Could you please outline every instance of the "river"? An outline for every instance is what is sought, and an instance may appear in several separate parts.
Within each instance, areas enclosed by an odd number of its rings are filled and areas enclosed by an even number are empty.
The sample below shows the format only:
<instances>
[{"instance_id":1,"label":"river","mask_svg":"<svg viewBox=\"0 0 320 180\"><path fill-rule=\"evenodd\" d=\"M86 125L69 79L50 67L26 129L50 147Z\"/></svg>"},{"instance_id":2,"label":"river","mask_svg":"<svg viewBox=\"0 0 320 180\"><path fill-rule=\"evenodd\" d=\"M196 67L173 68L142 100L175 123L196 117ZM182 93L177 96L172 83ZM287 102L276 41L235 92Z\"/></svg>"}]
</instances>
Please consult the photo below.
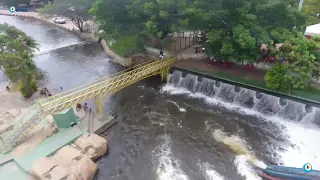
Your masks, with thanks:
<instances>
[{"instance_id":1,"label":"river","mask_svg":"<svg viewBox=\"0 0 320 180\"><path fill-rule=\"evenodd\" d=\"M307 162L312 164L314 169L320 169L320 141L316 138L320 136L320 109L289 101L281 100L276 97L237 87L188 74L184 74L179 71L171 72L168 84L162 84L157 76L134 84L116 93L104 101L104 111L113 115L117 118L118 124L102 134L107 138L110 148L110 153L98 161L99 170L94 179L101 180L109 179L120 180L126 179L141 180L150 180L154 179L163 180L218 180L259 179L251 167L251 163L261 166L270 161L281 163L290 166L301 167ZM82 41L74 35L59 29L34 20L21 18L0 16L0 22L6 22L17 27L36 40L40 46L40 52L48 52L35 57L36 66L45 73L45 80L41 81L41 85L59 91L60 86L66 90L91 81L108 74L121 70L119 66L111 63L98 44L76 45ZM55 51L49 51L61 47L66 47ZM4 77L0 75L0 80L5 81ZM94 107L90 100L89 106Z\"/></svg>"}]
</instances>

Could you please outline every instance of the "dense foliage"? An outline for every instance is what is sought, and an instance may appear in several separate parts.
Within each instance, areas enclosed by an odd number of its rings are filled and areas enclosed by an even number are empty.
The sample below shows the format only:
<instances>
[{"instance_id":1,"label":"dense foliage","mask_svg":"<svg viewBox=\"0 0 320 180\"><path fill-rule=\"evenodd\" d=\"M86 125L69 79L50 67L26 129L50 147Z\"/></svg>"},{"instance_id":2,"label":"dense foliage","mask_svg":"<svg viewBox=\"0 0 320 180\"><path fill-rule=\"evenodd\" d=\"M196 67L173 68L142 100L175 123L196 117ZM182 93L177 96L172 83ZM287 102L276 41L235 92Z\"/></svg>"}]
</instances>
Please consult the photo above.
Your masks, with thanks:
<instances>
[{"instance_id":1,"label":"dense foliage","mask_svg":"<svg viewBox=\"0 0 320 180\"><path fill-rule=\"evenodd\" d=\"M37 89L37 85L34 76L37 74L36 67L32 59L34 55L34 50L38 47L34 40L21 31L12 26L10 26L7 24L0 24L0 42L1 46L0 53L0 65L2 69L8 78L11 82L20 84L20 91L23 96L27 98L31 96Z\"/></svg>"},{"instance_id":2,"label":"dense foliage","mask_svg":"<svg viewBox=\"0 0 320 180\"><path fill-rule=\"evenodd\" d=\"M310 14L315 13L315 6L318 7L317 0L306 0L304 10L299 12L298 7L299 1L295 0L96 0L96 1L90 12L110 39L116 40L122 37L134 36L139 38L147 36L163 40L168 34L179 31L191 31L200 36L207 55L219 59L252 64L261 61L263 53L261 47L263 44L267 49L267 56L271 57L275 57L275 65L267 74L265 79L267 87L274 89L302 89L307 87L313 75L319 74L319 41L315 38L311 40L307 40L301 33L310 19ZM134 51L134 47L129 49Z\"/></svg>"},{"instance_id":3,"label":"dense foliage","mask_svg":"<svg viewBox=\"0 0 320 180\"><path fill-rule=\"evenodd\" d=\"M315 24L320 23L320 4L319 0L304 0L302 11L307 14L308 18L307 25L311 25Z\"/></svg>"}]
</instances>

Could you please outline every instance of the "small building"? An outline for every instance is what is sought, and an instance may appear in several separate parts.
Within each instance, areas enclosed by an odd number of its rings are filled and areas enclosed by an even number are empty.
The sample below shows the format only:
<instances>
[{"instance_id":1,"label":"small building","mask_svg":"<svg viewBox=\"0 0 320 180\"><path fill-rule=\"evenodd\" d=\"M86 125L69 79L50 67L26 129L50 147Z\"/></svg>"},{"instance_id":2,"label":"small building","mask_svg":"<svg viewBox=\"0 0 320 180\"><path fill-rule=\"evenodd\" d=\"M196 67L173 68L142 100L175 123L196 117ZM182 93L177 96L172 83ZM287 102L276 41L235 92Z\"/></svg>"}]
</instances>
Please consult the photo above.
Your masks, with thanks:
<instances>
[{"instance_id":1,"label":"small building","mask_svg":"<svg viewBox=\"0 0 320 180\"><path fill-rule=\"evenodd\" d=\"M313 36L320 35L320 24L314 24L316 25L312 25L307 27L304 36L305 34L305 37L309 39Z\"/></svg>"}]
</instances>

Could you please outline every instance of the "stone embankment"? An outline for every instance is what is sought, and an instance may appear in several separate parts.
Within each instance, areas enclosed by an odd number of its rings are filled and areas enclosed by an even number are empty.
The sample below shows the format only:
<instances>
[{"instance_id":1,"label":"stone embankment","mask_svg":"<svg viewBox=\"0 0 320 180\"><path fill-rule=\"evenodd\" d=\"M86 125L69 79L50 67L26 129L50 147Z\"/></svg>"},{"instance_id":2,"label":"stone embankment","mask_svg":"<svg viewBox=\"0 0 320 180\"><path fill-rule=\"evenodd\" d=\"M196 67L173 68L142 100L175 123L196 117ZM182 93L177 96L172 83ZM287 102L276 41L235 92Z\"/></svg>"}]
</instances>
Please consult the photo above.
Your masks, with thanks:
<instances>
[{"instance_id":1,"label":"stone embankment","mask_svg":"<svg viewBox=\"0 0 320 180\"><path fill-rule=\"evenodd\" d=\"M71 180L84 180L82 179L90 180L92 179L97 170L97 166L94 162L106 153L108 147L106 139L95 134L84 134L77 139L72 143L61 148L54 154L49 157L43 157L34 161L30 174L31 179L35 179L48 180L53 179L58 180L62 179ZM0 99L3 99L0 103L0 129L4 131L9 131L15 126L21 124L16 121L32 103L42 97L38 91L28 100L24 100L19 92L7 91L5 89L6 84L0 84ZM11 154L12 158L23 156L25 153L34 148L46 139L56 133L58 129L52 117L53 116L48 116L44 122L39 124L31 131L26 139L12 150ZM80 120L84 114L78 113ZM3 152L2 142L0 142L1 151ZM1 162L4 159L0 159Z\"/></svg>"},{"instance_id":2,"label":"stone embankment","mask_svg":"<svg viewBox=\"0 0 320 180\"><path fill-rule=\"evenodd\" d=\"M80 32L78 29L71 21L67 20L65 24L60 24L54 23L53 19L52 17L48 17L42 16L38 13L36 12L16 12L12 13L7 10L0 10L0 15L13 16L24 17L33 18L44 22L58 27L64 29L77 35L82 39L88 41L97 42L99 38L96 35L97 32L88 33L86 32ZM127 59L123 58L110 50L106 41L102 39L101 43L100 43L105 53L111 58L110 60L123 66L124 67L131 67L132 63L131 59ZM93 22L88 21L84 23L94 26Z\"/></svg>"},{"instance_id":3,"label":"stone embankment","mask_svg":"<svg viewBox=\"0 0 320 180\"><path fill-rule=\"evenodd\" d=\"M93 162L106 153L107 149L107 141L103 138L95 134L87 134L83 135L70 145L64 146L53 155L49 157L43 157L35 161L30 172L31 179L38 180L38 179L55 180L92 180L97 170L97 165Z\"/></svg>"}]
</instances>

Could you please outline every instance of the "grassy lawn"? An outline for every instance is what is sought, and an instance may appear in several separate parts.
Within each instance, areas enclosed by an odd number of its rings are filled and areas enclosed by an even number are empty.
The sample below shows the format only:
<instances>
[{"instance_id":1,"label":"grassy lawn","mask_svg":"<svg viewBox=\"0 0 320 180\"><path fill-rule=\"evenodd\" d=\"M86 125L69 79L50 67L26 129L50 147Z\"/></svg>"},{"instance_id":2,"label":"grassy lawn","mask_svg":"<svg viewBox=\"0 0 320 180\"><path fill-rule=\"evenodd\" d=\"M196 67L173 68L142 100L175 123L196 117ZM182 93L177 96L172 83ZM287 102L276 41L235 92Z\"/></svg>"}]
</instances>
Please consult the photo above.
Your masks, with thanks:
<instances>
[{"instance_id":1,"label":"grassy lawn","mask_svg":"<svg viewBox=\"0 0 320 180\"><path fill-rule=\"evenodd\" d=\"M197 69L190 69L191 71L195 71L200 73L213 76L224 79L233 81L238 83L247 85L252 86L254 86L258 88L266 89L266 90L284 94L296 97L315 101L320 102L320 89L313 88L309 88L305 90L292 90L290 95L288 91L272 90L265 87L265 83L262 81L258 81L237 76L234 76L222 71L214 72L201 71Z\"/></svg>"},{"instance_id":2,"label":"grassy lawn","mask_svg":"<svg viewBox=\"0 0 320 180\"><path fill-rule=\"evenodd\" d=\"M115 41L110 47L110 49L118 55L122 57L128 57L132 51L133 50L136 48L136 44L137 38L136 36L123 36L119 38L115 40Z\"/></svg>"}]
</instances>

